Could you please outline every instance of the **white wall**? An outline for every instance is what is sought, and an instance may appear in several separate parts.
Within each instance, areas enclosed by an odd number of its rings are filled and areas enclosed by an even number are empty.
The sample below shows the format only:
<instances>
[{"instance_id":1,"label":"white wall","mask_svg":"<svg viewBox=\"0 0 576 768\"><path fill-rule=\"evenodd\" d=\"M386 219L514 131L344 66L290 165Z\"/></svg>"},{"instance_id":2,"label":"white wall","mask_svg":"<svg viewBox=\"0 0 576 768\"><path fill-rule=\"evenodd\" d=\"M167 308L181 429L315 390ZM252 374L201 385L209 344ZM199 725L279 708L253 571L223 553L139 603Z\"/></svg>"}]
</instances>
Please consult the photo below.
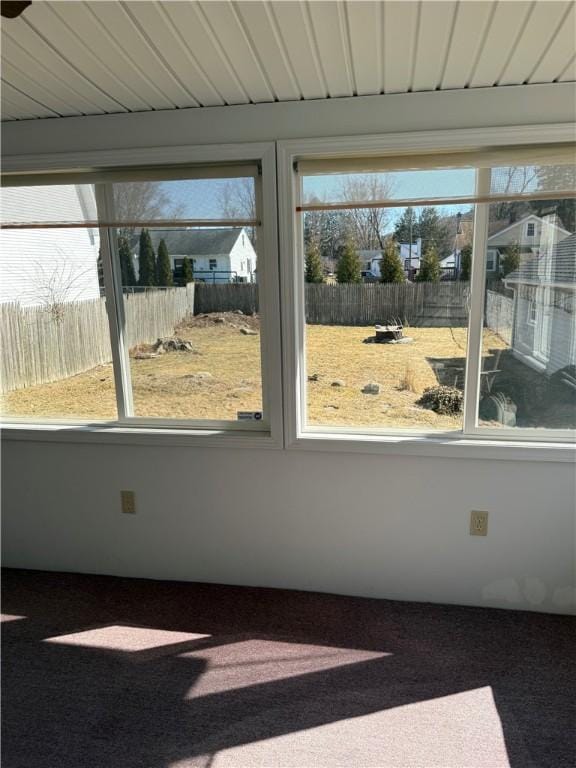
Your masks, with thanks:
<instances>
[{"instance_id":1,"label":"white wall","mask_svg":"<svg viewBox=\"0 0 576 768\"><path fill-rule=\"evenodd\" d=\"M3 564L10 566L308 589L372 596L568 612L574 596L576 482L572 464L259 450L159 448L5 441L3 453ZM316 102L41 121L6 126L3 138L7 153L79 151L100 148L264 139L319 135L572 121L574 112L574 88L557 85L446 93L418 94ZM470 509L490 511L489 537L468 536ZM139 513L135 517L119 514L119 489L135 489Z\"/></svg>"},{"instance_id":2,"label":"white wall","mask_svg":"<svg viewBox=\"0 0 576 768\"><path fill-rule=\"evenodd\" d=\"M8 566L296 588L369 596L565 612L573 577L574 516L574 467L566 464L431 459L278 451L121 447L10 442L4 448L3 561ZM468 533L470 509L489 510L489 536L472 538ZM135 489L138 513L134 516L120 514L119 489Z\"/></svg>"}]
</instances>

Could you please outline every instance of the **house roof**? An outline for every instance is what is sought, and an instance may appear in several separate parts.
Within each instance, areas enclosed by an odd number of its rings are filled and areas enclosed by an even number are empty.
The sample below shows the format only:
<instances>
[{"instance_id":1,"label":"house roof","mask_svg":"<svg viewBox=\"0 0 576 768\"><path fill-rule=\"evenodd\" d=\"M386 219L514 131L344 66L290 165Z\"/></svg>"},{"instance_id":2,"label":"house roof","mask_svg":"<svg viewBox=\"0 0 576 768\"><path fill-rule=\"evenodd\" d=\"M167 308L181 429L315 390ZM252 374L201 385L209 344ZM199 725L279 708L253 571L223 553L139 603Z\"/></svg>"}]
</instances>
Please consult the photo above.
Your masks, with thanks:
<instances>
[{"instance_id":1,"label":"house roof","mask_svg":"<svg viewBox=\"0 0 576 768\"><path fill-rule=\"evenodd\" d=\"M576 284L576 234L573 234L556 244L551 255L522 254L520 268L506 276L505 282L518 283L557 285ZM546 268L542 265L551 259L552 272L549 278L546 277Z\"/></svg>"},{"instance_id":2,"label":"house roof","mask_svg":"<svg viewBox=\"0 0 576 768\"><path fill-rule=\"evenodd\" d=\"M160 240L164 238L169 254L173 256L205 256L228 255L242 232L243 228L206 228L208 229L160 230L151 230L150 233L154 248L157 250Z\"/></svg>"},{"instance_id":3,"label":"house roof","mask_svg":"<svg viewBox=\"0 0 576 768\"><path fill-rule=\"evenodd\" d=\"M488 244L492 240L508 231L520 226L528 222L535 222L544 223L545 220L535 214L528 214L520 219L512 223L513 224L498 221L494 221L489 222L489 231ZM569 231L556 224L552 224L558 231L569 235Z\"/></svg>"}]
</instances>

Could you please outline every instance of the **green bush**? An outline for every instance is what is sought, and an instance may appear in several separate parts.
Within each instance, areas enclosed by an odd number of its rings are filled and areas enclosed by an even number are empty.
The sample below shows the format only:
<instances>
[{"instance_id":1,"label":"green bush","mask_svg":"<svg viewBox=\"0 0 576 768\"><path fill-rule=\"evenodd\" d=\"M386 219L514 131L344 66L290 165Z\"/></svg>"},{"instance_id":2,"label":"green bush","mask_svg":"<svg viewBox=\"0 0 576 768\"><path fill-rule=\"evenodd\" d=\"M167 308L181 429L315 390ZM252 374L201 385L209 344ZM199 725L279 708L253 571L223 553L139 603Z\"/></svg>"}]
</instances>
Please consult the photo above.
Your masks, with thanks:
<instances>
[{"instance_id":1,"label":"green bush","mask_svg":"<svg viewBox=\"0 0 576 768\"><path fill-rule=\"evenodd\" d=\"M454 415L462 412L463 408L463 392L455 387L443 386L437 386L426 389L417 403L423 407L432 410L441 415Z\"/></svg>"}]
</instances>

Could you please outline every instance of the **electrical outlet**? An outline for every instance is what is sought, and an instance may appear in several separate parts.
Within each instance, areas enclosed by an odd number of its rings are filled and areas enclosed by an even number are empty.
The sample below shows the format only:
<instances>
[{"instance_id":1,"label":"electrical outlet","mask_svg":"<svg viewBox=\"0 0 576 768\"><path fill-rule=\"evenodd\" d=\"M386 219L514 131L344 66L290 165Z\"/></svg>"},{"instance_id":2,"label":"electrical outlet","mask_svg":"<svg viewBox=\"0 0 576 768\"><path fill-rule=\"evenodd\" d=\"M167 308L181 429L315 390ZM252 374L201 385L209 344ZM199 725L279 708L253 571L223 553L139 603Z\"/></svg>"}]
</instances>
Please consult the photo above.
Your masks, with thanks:
<instances>
[{"instance_id":1,"label":"electrical outlet","mask_svg":"<svg viewBox=\"0 0 576 768\"><path fill-rule=\"evenodd\" d=\"M488 520L488 512L482 511L472 511L470 519L470 535L479 536L487 536Z\"/></svg>"},{"instance_id":2,"label":"electrical outlet","mask_svg":"<svg viewBox=\"0 0 576 768\"><path fill-rule=\"evenodd\" d=\"M122 513L129 514L136 514L135 494L134 491L128 490L123 490L120 492L121 498L121 507Z\"/></svg>"}]
</instances>

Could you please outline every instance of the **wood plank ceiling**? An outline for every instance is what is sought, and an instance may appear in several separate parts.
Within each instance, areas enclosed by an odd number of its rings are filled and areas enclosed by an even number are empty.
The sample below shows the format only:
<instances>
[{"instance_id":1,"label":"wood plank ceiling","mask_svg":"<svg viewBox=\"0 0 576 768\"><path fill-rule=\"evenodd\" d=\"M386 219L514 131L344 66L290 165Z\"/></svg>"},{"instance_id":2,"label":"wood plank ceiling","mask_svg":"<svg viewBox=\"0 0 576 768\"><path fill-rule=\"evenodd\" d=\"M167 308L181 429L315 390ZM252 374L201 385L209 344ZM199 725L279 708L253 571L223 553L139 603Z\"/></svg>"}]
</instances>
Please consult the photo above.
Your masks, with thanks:
<instances>
[{"instance_id":1,"label":"wood plank ceiling","mask_svg":"<svg viewBox=\"0 0 576 768\"><path fill-rule=\"evenodd\" d=\"M576 80L576 5L569 0L464 0L380 2L367 0L333 1L229 2L114 1L80 2L35 1L18 20L2 19L2 119L7 120L168 109L392 93L501 86Z\"/></svg>"}]
</instances>

